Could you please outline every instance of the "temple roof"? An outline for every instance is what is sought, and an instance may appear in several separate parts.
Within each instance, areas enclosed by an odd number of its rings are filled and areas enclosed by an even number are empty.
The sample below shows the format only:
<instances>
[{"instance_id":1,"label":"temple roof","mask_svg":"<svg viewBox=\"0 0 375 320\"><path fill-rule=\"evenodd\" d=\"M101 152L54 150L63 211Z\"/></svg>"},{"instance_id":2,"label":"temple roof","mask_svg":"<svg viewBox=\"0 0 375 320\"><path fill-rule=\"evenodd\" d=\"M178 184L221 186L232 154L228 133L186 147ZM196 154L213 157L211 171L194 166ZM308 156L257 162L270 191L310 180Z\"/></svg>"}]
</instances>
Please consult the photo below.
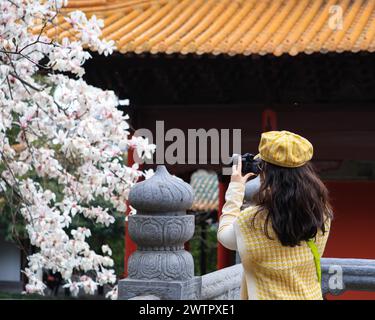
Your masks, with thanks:
<instances>
[{"instance_id":1,"label":"temple roof","mask_svg":"<svg viewBox=\"0 0 375 320\"><path fill-rule=\"evenodd\" d=\"M213 211L218 210L218 192L219 188L217 175L215 172L211 172L201 169L192 174L190 184L194 191L194 201L191 210L198 212L209 212Z\"/></svg>"},{"instance_id":2,"label":"temple roof","mask_svg":"<svg viewBox=\"0 0 375 320\"><path fill-rule=\"evenodd\" d=\"M179 53L186 54L190 53L201 54L207 53L216 55L224 53L229 55L272 54L278 56L284 53L295 55L299 53L359 51L375 51L375 0L236 0L101 0L70 0L64 12L78 9L104 19L103 38L115 40L118 50L122 53L132 52L137 53ZM60 17L56 26L50 25L46 30L50 36L57 34L59 38L68 37L74 38L72 32L66 29L67 24ZM344 17L340 26L340 13ZM340 28L335 30L335 26Z\"/></svg>"}]
</instances>

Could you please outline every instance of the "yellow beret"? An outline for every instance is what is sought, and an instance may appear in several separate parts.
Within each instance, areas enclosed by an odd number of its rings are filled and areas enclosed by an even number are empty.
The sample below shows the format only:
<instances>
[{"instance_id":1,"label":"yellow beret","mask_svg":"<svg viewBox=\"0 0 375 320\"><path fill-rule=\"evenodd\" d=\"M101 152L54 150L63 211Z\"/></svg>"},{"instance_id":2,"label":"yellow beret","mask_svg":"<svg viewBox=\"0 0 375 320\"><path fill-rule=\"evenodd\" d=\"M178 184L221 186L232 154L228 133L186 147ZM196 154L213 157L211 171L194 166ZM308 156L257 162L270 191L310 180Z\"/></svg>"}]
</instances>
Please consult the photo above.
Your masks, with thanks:
<instances>
[{"instance_id":1,"label":"yellow beret","mask_svg":"<svg viewBox=\"0 0 375 320\"><path fill-rule=\"evenodd\" d=\"M311 159L313 155L313 146L309 141L301 136L288 131L270 131L262 134L259 146L259 157L265 161L278 166L294 168L295 167L299 167L303 165Z\"/></svg>"}]
</instances>

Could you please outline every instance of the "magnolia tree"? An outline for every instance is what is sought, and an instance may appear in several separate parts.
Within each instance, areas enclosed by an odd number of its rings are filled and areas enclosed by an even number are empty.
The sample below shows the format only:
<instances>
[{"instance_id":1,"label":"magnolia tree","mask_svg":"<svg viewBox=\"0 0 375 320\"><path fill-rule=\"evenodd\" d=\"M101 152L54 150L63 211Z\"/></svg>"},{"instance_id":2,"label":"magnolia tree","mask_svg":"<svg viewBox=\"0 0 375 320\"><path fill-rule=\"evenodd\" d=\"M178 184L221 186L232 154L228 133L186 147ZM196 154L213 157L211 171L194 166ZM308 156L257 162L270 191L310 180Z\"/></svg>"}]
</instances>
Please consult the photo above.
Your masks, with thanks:
<instances>
[{"instance_id":1,"label":"magnolia tree","mask_svg":"<svg viewBox=\"0 0 375 320\"><path fill-rule=\"evenodd\" d=\"M142 174L137 164L130 167L124 163L124 153L130 147L134 148L140 158L151 157L155 147L142 137L129 137L128 117L116 108L121 102L112 91L107 91L88 85L82 78L84 71L83 64L91 55L84 47L105 55L111 54L114 48L114 42L99 39L103 22L94 16L89 19L81 11L67 13L63 18L77 34L75 42L64 38L61 42L45 36L45 27L54 22L66 0L1 0L0 5L0 193L5 196L7 201L14 204L14 214L25 221L27 233L31 243L37 250L28 257L28 265L23 271L27 277L26 292L44 294L45 286L38 275L39 270L45 269L59 272L73 295L77 295L81 288L87 293L94 294L98 285L116 284L110 247L104 244L100 253L91 249L87 241L91 234L90 229L82 227L72 228L72 220L77 214L96 223L108 226L115 221L110 209L125 212L129 189ZM59 190L58 194L41 184L46 180L55 182ZM116 298L116 286L107 296ZM99 197L107 206L94 204ZM40 30L35 33L36 22Z\"/></svg>"}]
</instances>

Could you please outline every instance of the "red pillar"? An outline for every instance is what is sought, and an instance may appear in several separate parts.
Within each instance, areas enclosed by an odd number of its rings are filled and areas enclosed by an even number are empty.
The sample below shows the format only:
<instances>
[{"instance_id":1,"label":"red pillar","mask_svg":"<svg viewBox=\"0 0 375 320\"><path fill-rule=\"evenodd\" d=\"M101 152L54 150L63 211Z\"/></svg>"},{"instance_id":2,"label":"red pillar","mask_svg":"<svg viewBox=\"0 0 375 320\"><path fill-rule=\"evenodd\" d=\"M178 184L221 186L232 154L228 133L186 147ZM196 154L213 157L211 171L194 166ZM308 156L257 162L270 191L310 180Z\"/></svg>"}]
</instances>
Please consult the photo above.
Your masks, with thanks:
<instances>
[{"instance_id":1,"label":"red pillar","mask_svg":"<svg viewBox=\"0 0 375 320\"><path fill-rule=\"evenodd\" d=\"M277 113L274 111L270 109L267 109L262 112L262 132L272 131L273 130L277 130Z\"/></svg>"},{"instance_id":2,"label":"red pillar","mask_svg":"<svg viewBox=\"0 0 375 320\"><path fill-rule=\"evenodd\" d=\"M130 256L137 248L136 244L132 241L129 235L128 230L128 223L126 220L125 225L125 245L124 266L124 277L128 277L128 260ZM134 159L133 154L134 150L130 147L128 150L128 166L132 166L134 163ZM127 206L126 216L128 216L130 212L130 209L128 201L126 202Z\"/></svg>"},{"instance_id":3,"label":"red pillar","mask_svg":"<svg viewBox=\"0 0 375 320\"><path fill-rule=\"evenodd\" d=\"M218 242L217 251L217 269L221 269L232 265L232 253L231 251L227 249ZM219 179L219 201L218 220L219 220L222 213L222 208L225 202L225 193L227 189L228 185L228 181L220 181L223 179Z\"/></svg>"}]
</instances>

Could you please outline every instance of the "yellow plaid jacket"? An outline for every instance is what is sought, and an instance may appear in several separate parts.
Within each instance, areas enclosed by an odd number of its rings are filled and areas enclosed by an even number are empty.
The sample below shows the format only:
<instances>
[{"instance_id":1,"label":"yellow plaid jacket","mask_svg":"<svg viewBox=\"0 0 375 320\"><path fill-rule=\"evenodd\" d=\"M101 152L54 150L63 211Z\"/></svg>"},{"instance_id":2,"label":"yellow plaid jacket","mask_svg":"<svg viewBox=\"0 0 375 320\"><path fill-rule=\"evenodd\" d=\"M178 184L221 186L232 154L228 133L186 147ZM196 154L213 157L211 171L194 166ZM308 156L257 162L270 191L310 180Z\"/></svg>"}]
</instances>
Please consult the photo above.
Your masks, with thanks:
<instances>
[{"instance_id":1,"label":"yellow plaid jacket","mask_svg":"<svg viewBox=\"0 0 375 320\"><path fill-rule=\"evenodd\" d=\"M282 246L272 228L268 229L271 240L266 236L263 230L265 216L262 212L256 215L255 224L253 228L251 221L257 209L254 205L241 211L245 188L244 184L237 182L231 182L226 193L226 202L223 207L218 230L218 240L225 247L232 250L238 250L244 270L241 288L241 299L256 300L260 299L293 300L322 300L322 294L316 271L313 254L306 243L293 247ZM326 233L318 232L315 241L321 256L324 250L329 233L330 221L326 221Z\"/></svg>"}]
</instances>

